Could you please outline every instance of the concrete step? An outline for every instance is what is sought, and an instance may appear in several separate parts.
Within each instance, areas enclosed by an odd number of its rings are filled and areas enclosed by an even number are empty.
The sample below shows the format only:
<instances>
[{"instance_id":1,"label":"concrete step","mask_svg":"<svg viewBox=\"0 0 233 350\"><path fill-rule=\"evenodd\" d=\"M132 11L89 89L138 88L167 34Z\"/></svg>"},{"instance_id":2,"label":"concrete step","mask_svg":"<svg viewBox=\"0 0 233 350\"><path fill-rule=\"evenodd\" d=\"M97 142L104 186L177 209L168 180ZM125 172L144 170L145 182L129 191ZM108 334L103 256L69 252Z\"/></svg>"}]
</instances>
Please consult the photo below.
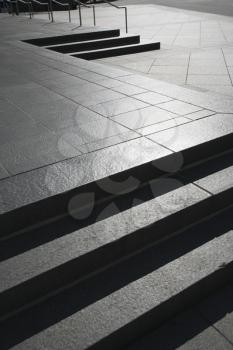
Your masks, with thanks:
<instances>
[{"instance_id":1,"label":"concrete step","mask_svg":"<svg viewBox=\"0 0 233 350\"><path fill-rule=\"evenodd\" d=\"M7 321L1 328L2 334L1 343L4 350L16 345L13 349L40 349L45 348L57 350L63 350L64 346L69 349L121 349L158 326L186 308L197 302L232 279L233 261L232 208L205 222L187 230L178 236L150 248L115 265L77 286L74 286L51 298Z\"/></svg>"},{"instance_id":2,"label":"concrete step","mask_svg":"<svg viewBox=\"0 0 233 350\"><path fill-rule=\"evenodd\" d=\"M40 200L3 214L0 219L3 228L0 245L1 260L0 265L0 317L1 349L8 349L16 344L18 349L89 349L120 349L200 299L232 278L233 266L233 238L232 234L233 194L233 136L231 115L217 115L177 127L178 138L172 138L174 130L160 132L149 137L171 150L165 153L153 154L148 158L142 157L139 164L128 163L125 167L106 169L105 177L100 177L96 171L94 181L90 179L68 191ZM36 223L41 220L52 220L40 227L24 229L27 223ZM84 202L78 197L84 193L93 194ZM91 213L90 209L97 210L97 217L86 218ZM113 192L109 192L114 183L116 187ZM130 178L138 181L125 181ZM72 176L75 172L70 168Z\"/></svg>"},{"instance_id":3,"label":"concrete step","mask_svg":"<svg viewBox=\"0 0 233 350\"><path fill-rule=\"evenodd\" d=\"M116 47L126 45L138 44L140 41L140 36L138 35L124 35L126 36L122 36L114 38L114 37L106 39L87 41L80 43L75 43L64 45L54 46L50 46L46 48L61 53L70 53L84 51L93 51L106 48L112 47Z\"/></svg>"},{"instance_id":4,"label":"concrete step","mask_svg":"<svg viewBox=\"0 0 233 350\"><path fill-rule=\"evenodd\" d=\"M141 42L141 43L133 45L127 46L123 46L115 48L107 49L103 49L88 51L81 52L76 54L72 54L72 56L88 60L98 59L102 58L109 57L124 55L135 53L150 51L155 50L159 50L160 48L160 42Z\"/></svg>"},{"instance_id":5,"label":"concrete step","mask_svg":"<svg viewBox=\"0 0 233 350\"><path fill-rule=\"evenodd\" d=\"M79 33L64 35L34 39L25 40L24 42L25 42L38 46L46 46L63 44L68 43L87 41L100 39L107 38L117 37L121 34L119 29L114 29L110 30L108 29L104 30L100 29L102 30L91 31Z\"/></svg>"},{"instance_id":6,"label":"concrete step","mask_svg":"<svg viewBox=\"0 0 233 350\"><path fill-rule=\"evenodd\" d=\"M111 207L108 219L103 219L89 226L69 232L65 231L62 237L55 239L60 222L48 229L52 231L53 240L1 262L0 267L0 312L3 317L35 301L84 278L88 275L132 254L136 254L140 250L157 243L179 233L187 227L195 224L232 206L232 199L233 189L230 183L225 181L225 186L212 191L211 178L225 178L232 177L233 167L229 167L218 172L214 172L208 180L208 189L206 189L206 178L200 178L193 183L186 185L176 179L160 179L154 186L154 193L165 186L164 194L158 195L154 194L154 198L146 201L120 213L112 212ZM40 231L31 231L30 235L40 235ZM12 240L10 245L20 245ZM47 235L51 234L46 230ZM8 249L3 246L3 250Z\"/></svg>"},{"instance_id":7,"label":"concrete step","mask_svg":"<svg viewBox=\"0 0 233 350\"><path fill-rule=\"evenodd\" d=\"M0 261L2 261L36 247L68 234L74 232L115 215L117 215L131 208L164 195L182 186L194 183L203 188L208 192L216 194L220 191L228 190L233 184L231 180L231 175L233 162L232 153L230 153L220 157L208 160L205 162L189 168L180 171L178 175L167 176L154 179L143 185L131 192L99 201L96 205L92 201L90 196L86 197L87 201L82 202L78 195L71 200L71 203L77 201L77 205L70 211L69 216L61 218L51 222L48 221L46 225L31 227L31 229L18 232L2 237L0 244ZM217 176L215 181L210 180L214 178L213 173ZM212 186L216 183L216 189ZM79 209L83 204L83 210Z\"/></svg>"},{"instance_id":8,"label":"concrete step","mask_svg":"<svg viewBox=\"0 0 233 350\"><path fill-rule=\"evenodd\" d=\"M0 236L1 240L6 240L13 235L24 233L26 227L41 224L50 220L57 220L58 218L70 216L69 207L71 199L83 193L93 193L95 200L94 207L98 207L100 203L109 203L115 198L134 191L145 184L162 176L170 176L180 172L201 162L205 162L209 158L218 156L225 152L233 151L233 143L231 118L227 115L221 116L217 115L175 128L180 135L191 135L190 137L182 138L182 143L174 146L175 153L170 152L161 146L155 144L154 149L150 151L148 157L137 157L138 161L133 163L129 160L123 163L113 164L111 158L111 154L93 153L87 156L85 155L78 158L79 166L86 168L93 165L93 158L100 156L99 163L108 156L110 166L106 164L103 165L106 170L103 177L102 166L98 176L98 166L95 170L93 178L83 179L79 182L79 178L67 189L63 189L53 196L49 195L39 201L37 193L34 200L32 190L29 198L27 195L23 204L13 210L2 211L0 222L2 229ZM171 139L167 132L158 132L154 136L160 145ZM18 183L25 181L23 176L14 179L9 183L1 182L6 186L17 189ZM70 169L72 174L77 174L77 163L73 161L67 164L62 171L66 172ZM31 182L36 181L35 187L37 188L38 177L33 180L34 172L28 175L27 181ZM114 194L111 189L110 182L119 183L118 186L114 186ZM15 196L21 201L22 194L19 193ZM137 181L125 181L132 178ZM172 130L170 130L171 136L172 138ZM25 201L29 201L26 206ZM180 166L176 167L177 162ZM111 181L108 179L111 175Z\"/></svg>"}]
</instances>

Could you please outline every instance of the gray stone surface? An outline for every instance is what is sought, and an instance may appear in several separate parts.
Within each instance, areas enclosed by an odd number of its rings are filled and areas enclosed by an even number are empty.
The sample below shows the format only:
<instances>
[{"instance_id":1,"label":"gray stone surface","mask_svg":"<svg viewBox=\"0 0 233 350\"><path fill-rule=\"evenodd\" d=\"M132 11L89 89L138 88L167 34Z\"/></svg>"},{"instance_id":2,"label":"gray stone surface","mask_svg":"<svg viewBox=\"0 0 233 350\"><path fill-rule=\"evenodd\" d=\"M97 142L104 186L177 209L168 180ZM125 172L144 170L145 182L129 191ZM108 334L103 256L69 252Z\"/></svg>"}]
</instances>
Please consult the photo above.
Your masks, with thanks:
<instances>
[{"instance_id":1,"label":"gray stone surface","mask_svg":"<svg viewBox=\"0 0 233 350\"><path fill-rule=\"evenodd\" d=\"M199 111L191 113L186 115L186 117L192 120L195 120L210 116L215 114L215 112L207 110L204 109L204 110Z\"/></svg>"},{"instance_id":2,"label":"gray stone surface","mask_svg":"<svg viewBox=\"0 0 233 350\"><path fill-rule=\"evenodd\" d=\"M174 85L163 81L156 80L146 77L134 74L129 76L121 77L117 78L120 80L134 85L142 86L141 87L157 93L163 94L172 98L180 100L187 103L191 104L220 113L232 113L233 107L233 99L229 97L214 94L210 93L205 93L193 90L187 89L183 87Z\"/></svg>"},{"instance_id":3,"label":"gray stone surface","mask_svg":"<svg viewBox=\"0 0 233 350\"><path fill-rule=\"evenodd\" d=\"M206 142L213 139L232 133L233 129L233 120L231 114L220 115L222 114L216 114L216 115L205 118L183 125L176 127L178 128L163 131L149 136L150 139L174 151L180 151L186 148L194 146L200 143Z\"/></svg>"},{"instance_id":4,"label":"gray stone surface","mask_svg":"<svg viewBox=\"0 0 233 350\"><path fill-rule=\"evenodd\" d=\"M127 169L137 166L164 156L171 153L170 151L158 145L151 141L142 137L137 139L126 142L95 152L64 161L56 164L13 177L12 178L1 182L1 193L0 212L3 213L50 196L67 191L73 188L114 174Z\"/></svg>"},{"instance_id":5,"label":"gray stone surface","mask_svg":"<svg viewBox=\"0 0 233 350\"><path fill-rule=\"evenodd\" d=\"M73 96L72 99L73 100L85 106L91 106L97 104L106 102L116 100L118 101L120 98L124 98L124 95L117 92L106 89L104 90L98 91L93 93L90 95L82 91L81 93L76 96Z\"/></svg>"},{"instance_id":6,"label":"gray stone surface","mask_svg":"<svg viewBox=\"0 0 233 350\"><path fill-rule=\"evenodd\" d=\"M179 211L209 197L207 193L192 185L188 185L158 197L104 220L60 238L5 261L0 263L0 293L36 276L78 257L82 256L93 250L105 245L118 239L134 233L135 230L145 227L153 223ZM163 182L159 185L163 187ZM79 197L75 198L78 202Z\"/></svg>"},{"instance_id":7,"label":"gray stone surface","mask_svg":"<svg viewBox=\"0 0 233 350\"><path fill-rule=\"evenodd\" d=\"M148 104L130 97L124 97L124 98L117 100L103 103L91 106L90 107L92 110L106 117L110 117L123 113L131 111L134 111L138 109L143 108L148 106Z\"/></svg>"},{"instance_id":8,"label":"gray stone surface","mask_svg":"<svg viewBox=\"0 0 233 350\"><path fill-rule=\"evenodd\" d=\"M81 152L65 139L48 130L41 134L24 135L24 129L22 129L21 139L16 142L13 138L11 143L7 142L0 146L0 155L3 164L10 174L17 174L37 168L69 158L77 156L81 154ZM35 130L37 132L36 127Z\"/></svg>"},{"instance_id":9,"label":"gray stone surface","mask_svg":"<svg viewBox=\"0 0 233 350\"><path fill-rule=\"evenodd\" d=\"M145 349L150 350L154 349L159 350L166 350L170 349L183 350L231 350L233 347L231 343L223 336L206 320L194 309L191 309L173 319L160 328L127 348L127 350L143 350Z\"/></svg>"},{"instance_id":10,"label":"gray stone surface","mask_svg":"<svg viewBox=\"0 0 233 350\"><path fill-rule=\"evenodd\" d=\"M64 140L76 148L77 148L81 145L85 144L110 137L118 134L127 133L128 129L121 125L105 118L102 118L102 120L95 121L77 126L68 127L61 130L57 131L57 133L61 140Z\"/></svg>"},{"instance_id":11,"label":"gray stone surface","mask_svg":"<svg viewBox=\"0 0 233 350\"><path fill-rule=\"evenodd\" d=\"M200 107L185 103L181 101L170 101L158 105L159 107L169 111L175 113L179 115L184 115L201 110L201 108Z\"/></svg>"},{"instance_id":12,"label":"gray stone surface","mask_svg":"<svg viewBox=\"0 0 233 350\"><path fill-rule=\"evenodd\" d=\"M139 87L134 86L129 84L121 83L119 81L119 85L115 86L112 87L113 90L129 96L134 95L140 94L145 92L146 90ZM145 100L144 102L146 102Z\"/></svg>"},{"instance_id":13,"label":"gray stone surface","mask_svg":"<svg viewBox=\"0 0 233 350\"><path fill-rule=\"evenodd\" d=\"M101 149L108 147L124 142L128 141L135 138L139 138L140 136L140 134L130 130L125 133L121 133L121 134L108 137L102 140L94 141L93 142L81 145L78 147L79 149L82 153L86 153Z\"/></svg>"},{"instance_id":14,"label":"gray stone surface","mask_svg":"<svg viewBox=\"0 0 233 350\"><path fill-rule=\"evenodd\" d=\"M216 330L225 337L233 344L233 329L232 325L233 319L233 289L232 285L222 290L218 293L210 297L199 305L198 309L201 315L209 322L213 325Z\"/></svg>"},{"instance_id":15,"label":"gray stone surface","mask_svg":"<svg viewBox=\"0 0 233 350\"><path fill-rule=\"evenodd\" d=\"M161 103L170 101L172 99L168 97L160 94L158 94L154 92L146 92L141 94L140 94L136 96L136 98L144 102L154 105Z\"/></svg>"},{"instance_id":16,"label":"gray stone surface","mask_svg":"<svg viewBox=\"0 0 233 350\"><path fill-rule=\"evenodd\" d=\"M190 120L184 117L177 117L179 118L174 118L167 120L169 121L160 122L156 124L151 125L138 129L137 132L138 132L144 136L148 135L164 130L177 127L179 125L184 124L190 122Z\"/></svg>"},{"instance_id":17,"label":"gray stone surface","mask_svg":"<svg viewBox=\"0 0 233 350\"><path fill-rule=\"evenodd\" d=\"M231 166L219 171L214 173L210 175L195 182L197 185L210 192L214 194L216 194L225 190L232 188L233 184L233 167Z\"/></svg>"},{"instance_id":18,"label":"gray stone surface","mask_svg":"<svg viewBox=\"0 0 233 350\"><path fill-rule=\"evenodd\" d=\"M69 349L86 349L114 333L116 331L134 321L140 322L139 317L153 309L155 311L158 306L172 297L176 297L182 291L218 270L221 265L232 262L232 232L229 231L212 241L202 245L202 246L180 257L137 280L86 307L80 312L74 314L54 325L24 341L12 349L40 349L44 347L51 349L62 349L69 339ZM121 344L124 344L125 337L118 337L118 342L115 348ZM138 334L143 332L143 328L138 327ZM129 338L135 337L135 335L128 333Z\"/></svg>"},{"instance_id":19,"label":"gray stone surface","mask_svg":"<svg viewBox=\"0 0 233 350\"><path fill-rule=\"evenodd\" d=\"M82 106L67 99L63 99L56 102L57 103L40 104L33 110L30 113L33 119L39 122L52 131L59 130L68 127L80 127L84 124L95 122L96 124L99 120L100 122L104 119L100 115Z\"/></svg>"},{"instance_id":20,"label":"gray stone surface","mask_svg":"<svg viewBox=\"0 0 233 350\"><path fill-rule=\"evenodd\" d=\"M143 127L149 125L158 123L177 117L177 115L173 113L165 111L155 106L151 106L149 107L126 113L113 117L111 119L129 128L135 130Z\"/></svg>"},{"instance_id":21,"label":"gray stone surface","mask_svg":"<svg viewBox=\"0 0 233 350\"><path fill-rule=\"evenodd\" d=\"M95 62L89 62L21 42L21 39L70 33L71 28L76 27L75 17L72 24L62 23L65 13L59 12L61 23L56 23L52 26L45 25L43 14L38 15L37 20L29 22L23 17L13 19L5 14L1 14L1 58L0 83L1 87L0 96L1 100L0 125L1 143L4 147L0 147L1 161L10 176L58 162L72 157L79 156L80 152L108 147L123 139L112 133L112 129L99 135L86 136L86 130L77 132L77 127L82 130L84 124L98 125L97 130L102 129L103 117L110 117L120 114L138 110L156 104L163 108L167 105L173 106L172 111L176 107L179 113L186 113L193 103L197 109L208 108L212 111L233 112L233 99L190 90L157 80L134 74L130 69L134 66L131 61L132 55L117 58L130 62L126 70L100 64ZM227 47L220 49L198 51L191 54L183 52L176 52L174 57L173 52L164 47L161 52L157 52L158 57L154 58L155 52L141 53L134 57L135 68L140 60L142 72L146 66L172 74L182 65L190 63L191 70L202 65L212 67L215 60L218 68L222 73L224 58L230 68L232 54L231 49ZM66 128L74 128L75 139L71 143L61 140L61 135ZM165 26L160 34L162 42L165 37L174 35L173 30ZM208 112L201 111L189 114L188 118L192 119L203 118ZM146 116L145 124L141 119L141 127L151 123L151 117ZM138 7L132 8L134 12L130 15L134 21L137 16ZM146 36L155 29L149 29L144 32L140 31L141 36ZM187 29L189 33L198 29L192 26ZM85 143L93 146L83 148L83 139ZM177 44L181 38L177 30ZM84 31L91 28L80 28L76 30ZM188 14L181 20L186 23ZM147 8L145 15L151 18ZM225 34L229 31L224 26ZM157 15L151 7L152 14ZM36 150L33 157L32 148ZM45 143L43 148L39 143ZM181 36L185 35L181 29ZM155 61L153 65L151 60Z\"/></svg>"},{"instance_id":22,"label":"gray stone surface","mask_svg":"<svg viewBox=\"0 0 233 350\"><path fill-rule=\"evenodd\" d=\"M0 163L0 179L6 178L6 177L10 176L10 175L2 165Z\"/></svg>"}]
</instances>

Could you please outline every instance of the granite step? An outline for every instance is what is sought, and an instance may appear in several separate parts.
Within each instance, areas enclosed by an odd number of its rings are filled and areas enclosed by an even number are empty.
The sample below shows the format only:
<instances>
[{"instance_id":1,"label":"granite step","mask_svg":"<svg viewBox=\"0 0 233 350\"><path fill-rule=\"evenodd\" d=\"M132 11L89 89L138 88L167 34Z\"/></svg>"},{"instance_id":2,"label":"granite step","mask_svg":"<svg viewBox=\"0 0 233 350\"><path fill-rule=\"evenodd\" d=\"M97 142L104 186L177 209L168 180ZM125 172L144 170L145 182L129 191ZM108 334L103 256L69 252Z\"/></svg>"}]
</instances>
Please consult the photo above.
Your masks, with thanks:
<instances>
[{"instance_id":1,"label":"granite step","mask_svg":"<svg viewBox=\"0 0 233 350\"><path fill-rule=\"evenodd\" d=\"M159 50L160 48L160 42L148 42L144 41L146 42L141 42L137 44L127 46L127 45L109 49L101 49L97 50L87 51L80 52L76 54L72 54L72 56L88 60L92 60L97 59L109 57L124 55L135 53L144 52L155 50Z\"/></svg>"},{"instance_id":2,"label":"granite step","mask_svg":"<svg viewBox=\"0 0 233 350\"><path fill-rule=\"evenodd\" d=\"M46 195L40 199L38 191L34 200L32 190L29 197L25 192L26 197L21 205L24 193L14 193L19 203L18 207L1 211L0 223L2 228L0 235L1 240L7 239L13 235L24 233L27 227L42 225L48 221L70 216L69 208L71 199L78 196L83 193L91 193L95 196L94 209L104 203L108 204L117 197L126 195L145 185L145 184L158 178L166 176L172 176L206 161L210 158L216 158L227 152L232 152L233 148L233 139L232 135L233 129L230 116L226 115L221 116L217 115L200 120L176 128L177 132L181 134L182 143L172 146L169 152L167 141L170 137L167 132L159 132L149 137L159 144L154 143L154 147L147 156L137 157L138 161L132 163L130 159L119 163L114 163L115 159L115 154L109 153L106 156L106 151L91 154L78 157L77 161L75 160L64 162L64 169L61 164L61 170L69 175L73 174L77 175L77 166L86 168L93 165L93 158L100 163L104 159L108 159L109 163L104 162L103 166L96 169L93 177L86 178L72 182L72 186L66 190L62 183L60 192ZM17 184L25 181L25 174L14 178L9 181L2 181L3 190L8 187L17 191ZM27 180L36 188L38 188L38 180L43 179L42 170L40 175L37 171L26 174ZM76 210L82 210L79 202ZM126 146L130 149L130 141ZM51 169L45 169L46 174ZM173 131L169 130L172 138ZM136 181L129 181L129 179L136 179ZM114 182L114 192L112 187ZM90 201L92 206L94 201ZM85 206L89 206L86 201ZM184 137L189 134L192 136Z\"/></svg>"},{"instance_id":3,"label":"granite step","mask_svg":"<svg viewBox=\"0 0 233 350\"><path fill-rule=\"evenodd\" d=\"M90 278L79 285L73 286L48 300L36 305L1 324L1 342L3 350L11 348L19 350L47 348L51 350L75 349L122 349L133 341L146 334L188 307L193 305L232 279L233 261L232 209L184 231L180 235L170 239L128 258Z\"/></svg>"},{"instance_id":4,"label":"granite step","mask_svg":"<svg viewBox=\"0 0 233 350\"><path fill-rule=\"evenodd\" d=\"M231 183L231 168L233 164L233 153L231 152L202 162L189 167L185 167L176 173L158 175L156 172L153 177L153 169L148 170L149 177L140 178L141 183L134 188L128 181L123 187L129 190L124 192L122 187L122 193L118 187L114 195L106 197L106 193L102 192L102 197L99 191L99 199L95 197L93 193L77 192L75 196L70 198L67 215L56 219L48 220L42 225L35 225L31 227L2 236L0 240L0 261L5 260L11 257L22 253L29 249L34 248L48 242L98 222L125 211L145 202L164 195L174 190L197 181L197 186L200 179L207 179L205 185L208 185L209 177L212 178L212 174L225 174L227 168L230 174L221 178L222 191L230 188ZM117 185L122 185L120 182L110 182L111 188ZM211 193L216 193L207 187L205 190ZM215 182L219 187L219 180ZM130 176L135 178L135 173ZM230 182L225 182L227 178ZM44 205L46 207L47 200Z\"/></svg>"},{"instance_id":5,"label":"granite step","mask_svg":"<svg viewBox=\"0 0 233 350\"><path fill-rule=\"evenodd\" d=\"M232 199L233 191L232 182L222 180L232 178L233 167L231 166L215 172L207 176L200 177L192 183L185 185L184 181L176 179L159 179L154 188L160 188L165 185L167 190L151 199L119 213L113 212L111 207L106 209L110 211L107 219L101 218L95 223L80 229L65 231L61 237L56 238L56 230L61 226L60 221L46 231L46 235L52 235L53 239L48 242L17 255L5 260L0 263L0 312L3 317L36 300L49 295L66 286L85 278L90 274L95 273L113 263L132 254L136 254L140 250L176 235L186 228L221 212L232 206ZM44 227L37 231L28 232L30 236L35 236L35 240L45 228ZM220 186L216 190L216 181L219 177L222 181ZM13 241L13 245L18 243ZM103 211L102 216L106 215Z\"/></svg>"},{"instance_id":6,"label":"granite step","mask_svg":"<svg viewBox=\"0 0 233 350\"><path fill-rule=\"evenodd\" d=\"M42 46L57 45L61 44L77 42L84 41L95 40L99 39L116 37L120 36L120 31L119 29L115 29L109 30L110 29L102 30L103 29L95 31L91 31L79 33L64 35L49 37L40 38L34 39L30 39L23 41L37 46Z\"/></svg>"},{"instance_id":7,"label":"granite step","mask_svg":"<svg viewBox=\"0 0 233 350\"><path fill-rule=\"evenodd\" d=\"M55 46L50 46L46 47L47 49L61 53L69 53L85 51L91 51L112 47L116 47L126 45L130 45L140 43L140 36L138 35L124 35L126 36L121 36L114 38L114 37L106 39L87 41L80 43L75 43L63 45Z\"/></svg>"}]
</instances>

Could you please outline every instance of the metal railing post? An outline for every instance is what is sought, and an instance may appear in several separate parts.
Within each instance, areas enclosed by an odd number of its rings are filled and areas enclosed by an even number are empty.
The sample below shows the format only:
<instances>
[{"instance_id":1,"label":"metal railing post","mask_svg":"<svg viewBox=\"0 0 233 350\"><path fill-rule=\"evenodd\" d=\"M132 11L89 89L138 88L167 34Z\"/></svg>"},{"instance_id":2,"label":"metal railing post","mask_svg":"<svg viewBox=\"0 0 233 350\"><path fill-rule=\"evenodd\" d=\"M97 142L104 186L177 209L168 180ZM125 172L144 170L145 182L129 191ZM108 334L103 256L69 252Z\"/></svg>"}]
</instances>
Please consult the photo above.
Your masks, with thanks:
<instances>
[{"instance_id":1,"label":"metal railing post","mask_svg":"<svg viewBox=\"0 0 233 350\"><path fill-rule=\"evenodd\" d=\"M49 22L51 19L51 13L49 7L49 2L48 5L48 14Z\"/></svg>"},{"instance_id":2,"label":"metal railing post","mask_svg":"<svg viewBox=\"0 0 233 350\"><path fill-rule=\"evenodd\" d=\"M96 16L95 11L95 7L93 4L93 14L94 26L96 26Z\"/></svg>"},{"instance_id":3,"label":"metal railing post","mask_svg":"<svg viewBox=\"0 0 233 350\"><path fill-rule=\"evenodd\" d=\"M71 8L70 10L71 6L69 2L68 10L69 14L69 21L71 24Z\"/></svg>"},{"instance_id":4,"label":"metal railing post","mask_svg":"<svg viewBox=\"0 0 233 350\"><path fill-rule=\"evenodd\" d=\"M128 22L127 11L127 7L123 6L118 6L114 4L107 0L104 0L102 1L117 9L124 9L125 11L125 21L126 33L128 33Z\"/></svg>"},{"instance_id":5,"label":"metal railing post","mask_svg":"<svg viewBox=\"0 0 233 350\"><path fill-rule=\"evenodd\" d=\"M28 1L30 2L31 14L31 18L32 18L34 14L33 10L33 6L32 1Z\"/></svg>"},{"instance_id":6,"label":"metal railing post","mask_svg":"<svg viewBox=\"0 0 233 350\"><path fill-rule=\"evenodd\" d=\"M52 22L54 22L53 8L52 5L52 0L49 0L50 12L51 23Z\"/></svg>"},{"instance_id":7,"label":"metal railing post","mask_svg":"<svg viewBox=\"0 0 233 350\"><path fill-rule=\"evenodd\" d=\"M70 9L70 5L69 1L68 3L62 3L56 0L50 0L51 8L51 13L52 23L54 20L53 11L52 7L52 3L54 3L58 5L63 7L67 7L68 9L69 22L71 22L71 14Z\"/></svg>"},{"instance_id":8,"label":"metal railing post","mask_svg":"<svg viewBox=\"0 0 233 350\"><path fill-rule=\"evenodd\" d=\"M82 26L82 19L81 6L88 8L92 8L93 10L93 17L94 27L96 24L96 19L95 6L93 5L89 5L85 4L79 0L74 0L77 5L78 5L79 11L79 16L80 26ZM71 30L74 30L78 27L76 27Z\"/></svg>"},{"instance_id":9,"label":"metal railing post","mask_svg":"<svg viewBox=\"0 0 233 350\"><path fill-rule=\"evenodd\" d=\"M16 15L19 15L19 7L18 0L16 0L16 4L15 2L16 8Z\"/></svg>"},{"instance_id":10,"label":"metal railing post","mask_svg":"<svg viewBox=\"0 0 233 350\"><path fill-rule=\"evenodd\" d=\"M126 29L126 33L128 33L128 24L127 11L127 7L125 7L125 23Z\"/></svg>"},{"instance_id":11,"label":"metal railing post","mask_svg":"<svg viewBox=\"0 0 233 350\"><path fill-rule=\"evenodd\" d=\"M81 10L81 6L79 3L78 7L79 5L79 14L80 26L82 26L82 19Z\"/></svg>"},{"instance_id":12,"label":"metal railing post","mask_svg":"<svg viewBox=\"0 0 233 350\"><path fill-rule=\"evenodd\" d=\"M50 10L50 2L48 1L47 3L43 3L37 0L30 0L31 3L32 15L34 15L34 11L35 12L33 7L33 3L37 4L37 5L45 7L44 6L48 7L47 8L48 16L49 20L51 19Z\"/></svg>"},{"instance_id":13,"label":"metal railing post","mask_svg":"<svg viewBox=\"0 0 233 350\"><path fill-rule=\"evenodd\" d=\"M31 3L29 0L28 2L29 16L31 20L32 18L32 14Z\"/></svg>"}]
</instances>

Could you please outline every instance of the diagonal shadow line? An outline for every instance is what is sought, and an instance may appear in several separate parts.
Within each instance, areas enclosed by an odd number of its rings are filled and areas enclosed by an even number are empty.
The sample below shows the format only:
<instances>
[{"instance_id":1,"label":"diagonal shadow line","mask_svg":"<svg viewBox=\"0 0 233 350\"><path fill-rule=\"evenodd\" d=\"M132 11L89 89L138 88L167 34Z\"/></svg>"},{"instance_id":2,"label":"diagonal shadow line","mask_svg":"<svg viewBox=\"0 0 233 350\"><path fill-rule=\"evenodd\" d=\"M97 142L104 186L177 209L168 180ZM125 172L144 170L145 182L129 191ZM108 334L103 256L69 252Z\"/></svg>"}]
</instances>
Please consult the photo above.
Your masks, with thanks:
<instances>
[{"instance_id":1,"label":"diagonal shadow line","mask_svg":"<svg viewBox=\"0 0 233 350\"><path fill-rule=\"evenodd\" d=\"M136 190L130 193L106 201L95 206L92 212L87 219L80 220L76 220L70 217L67 217L42 227L28 231L23 234L1 242L0 247L0 261L2 261L53 240L90 225L94 223L124 211L128 209L150 200L157 196L162 195L178 188L178 184L183 185L190 183L233 165L233 160L232 153L223 156L218 159L212 159L193 168L182 171L176 175L172 176L172 181L169 184L168 180L163 188L159 182L157 187L153 186L153 182L147 183ZM111 202L113 203L116 210L115 212L105 210ZM100 215L104 210L105 216ZM165 177L168 179L171 177Z\"/></svg>"},{"instance_id":2,"label":"diagonal shadow line","mask_svg":"<svg viewBox=\"0 0 233 350\"><path fill-rule=\"evenodd\" d=\"M38 333L72 315L91 304L106 297L112 293L168 263L190 251L223 234L233 228L232 218L233 212L233 208L220 214L215 217L184 231L182 234L158 245L151 247L140 253L116 264L96 275L42 302L7 320L0 326L1 340L1 349L5 350Z\"/></svg>"}]
</instances>

